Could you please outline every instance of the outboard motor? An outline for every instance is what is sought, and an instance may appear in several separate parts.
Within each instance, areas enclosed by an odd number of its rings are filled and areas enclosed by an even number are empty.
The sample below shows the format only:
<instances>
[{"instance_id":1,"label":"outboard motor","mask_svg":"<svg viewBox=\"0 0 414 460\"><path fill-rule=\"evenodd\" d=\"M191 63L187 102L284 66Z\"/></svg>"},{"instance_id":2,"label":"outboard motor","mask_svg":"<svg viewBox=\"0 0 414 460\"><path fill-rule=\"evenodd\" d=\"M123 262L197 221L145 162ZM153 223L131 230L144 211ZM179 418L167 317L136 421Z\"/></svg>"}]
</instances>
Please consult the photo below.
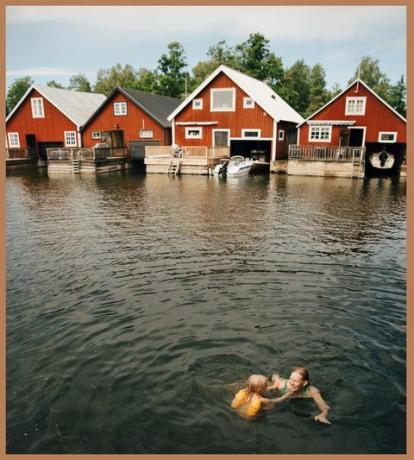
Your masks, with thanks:
<instances>
[{"instance_id":1,"label":"outboard motor","mask_svg":"<svg viewBox=\"0 0 414 460\"><path fill-rule=\"evenodd\" d=\"M378 158L380 161L381 168L382 166L383 168L388 158L388 154L384 148L379 155Z\"/></svg>"}]
</instances>

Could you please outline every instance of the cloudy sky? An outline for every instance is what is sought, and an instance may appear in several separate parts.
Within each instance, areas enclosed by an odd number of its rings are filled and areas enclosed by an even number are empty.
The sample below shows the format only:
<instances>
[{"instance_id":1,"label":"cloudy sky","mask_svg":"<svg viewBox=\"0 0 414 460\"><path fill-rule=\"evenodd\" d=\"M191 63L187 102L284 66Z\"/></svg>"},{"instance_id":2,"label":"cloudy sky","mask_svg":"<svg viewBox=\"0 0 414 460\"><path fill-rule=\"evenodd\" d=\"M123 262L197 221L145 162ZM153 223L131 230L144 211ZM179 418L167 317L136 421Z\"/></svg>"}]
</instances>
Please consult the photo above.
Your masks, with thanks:
<instances>
[{"instance_id":1,"label":"cloudy sky","mask_svg":"<svg viewBox=\"0 0 414 460\"><path fill-rule=\"evenodd\" d=\"M205 59L208 47L223 39L232 46L246 40L250 33L260 32L270 40L271 50L281 57L285 68L302 57L309 66L320 62L326 70L328 87L337 82L343 87L353 75L361 56L366 55L379 59L381 68L394 83L406 70L406 8L402 6L196 6L189 7L123 6L105 7L73 6L7 6L6 11L6 82L8 87L16 78L29 74L39 84L53 79L63 84L67 84L71 75L84 72L93 84L100 68L107 68L118 62L124 64L128 63L137 69L144 67L154 69L161 54L165 52L169 42L178 41L184 46L189 70L199 61Z\"/></svg>"}]
</instances>

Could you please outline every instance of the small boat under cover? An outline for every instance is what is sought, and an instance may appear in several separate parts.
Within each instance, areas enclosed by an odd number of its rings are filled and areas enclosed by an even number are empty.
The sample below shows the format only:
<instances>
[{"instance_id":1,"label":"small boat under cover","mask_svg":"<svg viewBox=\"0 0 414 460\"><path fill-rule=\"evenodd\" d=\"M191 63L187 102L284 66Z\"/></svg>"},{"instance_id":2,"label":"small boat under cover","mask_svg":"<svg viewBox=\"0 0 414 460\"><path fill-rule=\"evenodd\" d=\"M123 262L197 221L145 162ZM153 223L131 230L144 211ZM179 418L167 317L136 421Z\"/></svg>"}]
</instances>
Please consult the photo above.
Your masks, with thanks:
<instances>
[{"instance_id":1,"label":"small boat under cover","mask_svg":"<svg viewBox=\"0 0 414 460\"><path fill-rule=\"evenodd\" d=\"M217 165L213 170L213 175L218 176L243 176L248 175L253 165L253 161L251 159L245 158L242 156L237 155L232 157L227 161L221 163Z\"/></svg>"},{"instance_id":2,"label":"small boat under cover","mask_svg":"<svg viewBox=\"0 0 414 460\"><path fill-rule=\"evenodd\" d=\"M369 159L371 164L374 168L383 170L390 169L394 166L395 158L394 154L388 153L385 149L380 152L374 153L372 153L369 157Z\"/></svg>"}]
</instances>

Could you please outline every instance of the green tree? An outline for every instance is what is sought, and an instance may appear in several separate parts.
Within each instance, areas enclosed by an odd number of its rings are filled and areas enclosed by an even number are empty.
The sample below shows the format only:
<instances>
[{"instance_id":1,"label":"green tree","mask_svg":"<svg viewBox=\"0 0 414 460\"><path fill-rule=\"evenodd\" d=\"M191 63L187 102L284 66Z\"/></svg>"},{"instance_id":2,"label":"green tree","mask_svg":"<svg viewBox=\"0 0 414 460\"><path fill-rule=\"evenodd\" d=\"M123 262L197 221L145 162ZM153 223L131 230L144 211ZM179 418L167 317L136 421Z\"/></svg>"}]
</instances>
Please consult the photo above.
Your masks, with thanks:
<instances>
[{"instance_id":1,"label":"green tree","mask_svg":"<svg viewBox=\"0 0 414 460\"><path fill-rule=\"evenodd\" d=\"M338 95L338 94L342 92L342 89L339 83L335 82L329 91L329 99L331 99Z\"/></svg>"},{"instance_id":2,"label":"green tree","mask_svg":"<svg viewBox=\"0 0 414 460\"><path fill-rule=\"evenodd\" d=\"M168 54L162 54L158 62L157 73L158 71L158 90L160 94L173 97L180 97L186 92L186 87L189 83L190 79L188 72L184 71L187 66L184 51L184 49L180 43L176 42L171 42L168 46Z\"/></svg>"},{"instance_id":3,"label":"green tree","mask_svg":"<svg viewBox=\"0 0 414 460\"><path fill-rule=\"evenodd\" d=\"M105 94L107 97L112 92L114 88L118 86L128 88L135 88L137 84L137 72L131 65L127 64L124 66L118 63L115 65L108 69L100 69L97 74L96 82L94 88L94 92Z\"/></svg>"},{"instance_id":4,"label":"green tree","mask_svg":"<svg viewBox=\"0 0 414 460\"><path fill-rule=\"evenodd\" d=\"M61 84L55 81L56 80L52 80L50 81L49 81L45 84L49 87L57 88L62 89L66 88Z\"/></svg>"},{"instance_id":5,"label":"green tree","mask_svg":"<svg viewBox=\"0 0 414 460\"><path fill-rule=\"evenodd\" d=\"M356 69L353 78L349 79L349 84L350 84L359 77L366 84L380 96L388 102L389 102L390 94L391 87L389 78L382 72L379 66L379 60L373 58L369 56L363 56L360 63Z\"/></svg>"},{"instance_id":6,"label":"green tree","mask_svg":"<svg viewBox=\"0 0 414 460\"><path fill-rule=\"evenodd\" d=\"M259 33L250 34L248 40L236 46L236 52L234 61L235 65L243 72L253 77L266 83L276 90L283 77L284 72L281 58L277 57L274 53L270 51L269 44L269 40Z\"/></svg>"},{"instance_id":7,"label":"green tree","mask_svg":"<svg viewBox=\"0 0 414 460\"><path fill-rule=\"evenodd\" d=\"M156 72L149 70L145 68L140 68L137 74L136 90L137 89L150 93L158 94L158 77Z\"/></svg>"},{"instance_id":8,"label":"green tree","mask_svg":"<svg viewBox=\"0 0 414 460\"><path fill-rule=\"evenodd\" d=\"M329 93L326 88L326 72L320 64L316 64L311 68L309 76L309 104L306 110L305 115L307 116L313 113L324 105L329 99Z\"/></svg>"},{"instance_id":9,"label":"green tree","mask_svg":"<svg viewBox=\"0 0 414 460\"><path fill-rule=\"evenodd\" d=\"M27 91L34 83L30 76L26 76L21 78L15 79L15 81L11 84L7 93L6 100L6 114L10 113L20 100Z\"/></svg>"},{"instance_id":10,"label":"green tree","mask_svg":"<svg viewBox=\"0 0 414 460\"><path fill-rule=\"evenodd\" d=\"M283 98L298 112L302 115L305 115L309 106L310 100L310 69L305 63L303 59L297 61L285 71L283 79L277 91L279 95Z\"/></svg>"},{"instance_id":11,"label":"green tree","mask_svg":"<svg viewBox=\"0 0 414 460\"><path fill-rule=\"evenodd\" d=\"M219 66L223 64L233 68L237 68L235 53L234 49L228 45L225 40L221 40L216 45L210 46L207 52L208 60L201 61L192 69L193 77L190 83L190 89L191 91L199 85Z\"/></svg>"},{"instance_id":12,"label":"green tree","mask_svg":"<svg viewBox=\"0 0 414 460\"><path fill-rule=\"evenodd\" d=\"M396 85L391 86L390 93L390 98L389 102L392 107L402 115L406 118L406 88L404 76L402 75L400 79L397 81Z\"/></svg>"},{"instance_id":13,"label":"green tree","mask_svg":"<svg viewBox=\"0 0 414 460\"><path fill-rule=\"evenodd\" d=\"M81 92L91 92L92 90L91 85L85 74L81 73L73 75L70 79L69 85L68 89Z\"/></svg>"}]
</instances>

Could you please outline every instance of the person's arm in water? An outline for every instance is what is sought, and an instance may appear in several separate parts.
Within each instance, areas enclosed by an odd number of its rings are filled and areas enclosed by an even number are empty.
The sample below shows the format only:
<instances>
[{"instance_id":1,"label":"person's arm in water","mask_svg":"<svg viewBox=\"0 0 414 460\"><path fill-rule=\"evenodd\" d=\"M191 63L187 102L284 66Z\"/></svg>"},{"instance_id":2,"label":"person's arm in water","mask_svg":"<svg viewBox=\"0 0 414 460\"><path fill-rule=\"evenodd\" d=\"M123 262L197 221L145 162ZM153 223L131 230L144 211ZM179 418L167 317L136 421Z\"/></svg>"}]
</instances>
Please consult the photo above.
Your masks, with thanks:
<instances>
[{"instance_id":1,"label":"person's arm in water","mask_svg":"<svg viewBox=\"0 0 414 460\"><path fill-rule=\"evenodd\" d=\"M285 400L292 396L292 393L289 392L284 395L280 397L276 398L269 398L261 397L261 403L269 405L276 404Z\"/></svg>"},{"instance_id":2,"label":"person's arm in water","mask_svg":"<svg viewBox=\"0 0 414 460\"><path fill-rule=\"evenodd\" d=\"M267 390L278 390L280 386L283 382L283 379L277 374L273 374L271 378L271 383L268 385Z\"/></svg>"},{"instance_id":3,"label":"person's arm in water","mask_svg":"<svg viewBox=\"0 0 414 460\"><path fill-rule=\"evenodd\" d=\"M321 412L321 413L315 416L313 420L326 424L331 424L327 418L328 413L330 408L329 405L325 402L320 393L319 390L315 389L310 394L313 399L317 405Z\"/></svg>"}]
</instances>

